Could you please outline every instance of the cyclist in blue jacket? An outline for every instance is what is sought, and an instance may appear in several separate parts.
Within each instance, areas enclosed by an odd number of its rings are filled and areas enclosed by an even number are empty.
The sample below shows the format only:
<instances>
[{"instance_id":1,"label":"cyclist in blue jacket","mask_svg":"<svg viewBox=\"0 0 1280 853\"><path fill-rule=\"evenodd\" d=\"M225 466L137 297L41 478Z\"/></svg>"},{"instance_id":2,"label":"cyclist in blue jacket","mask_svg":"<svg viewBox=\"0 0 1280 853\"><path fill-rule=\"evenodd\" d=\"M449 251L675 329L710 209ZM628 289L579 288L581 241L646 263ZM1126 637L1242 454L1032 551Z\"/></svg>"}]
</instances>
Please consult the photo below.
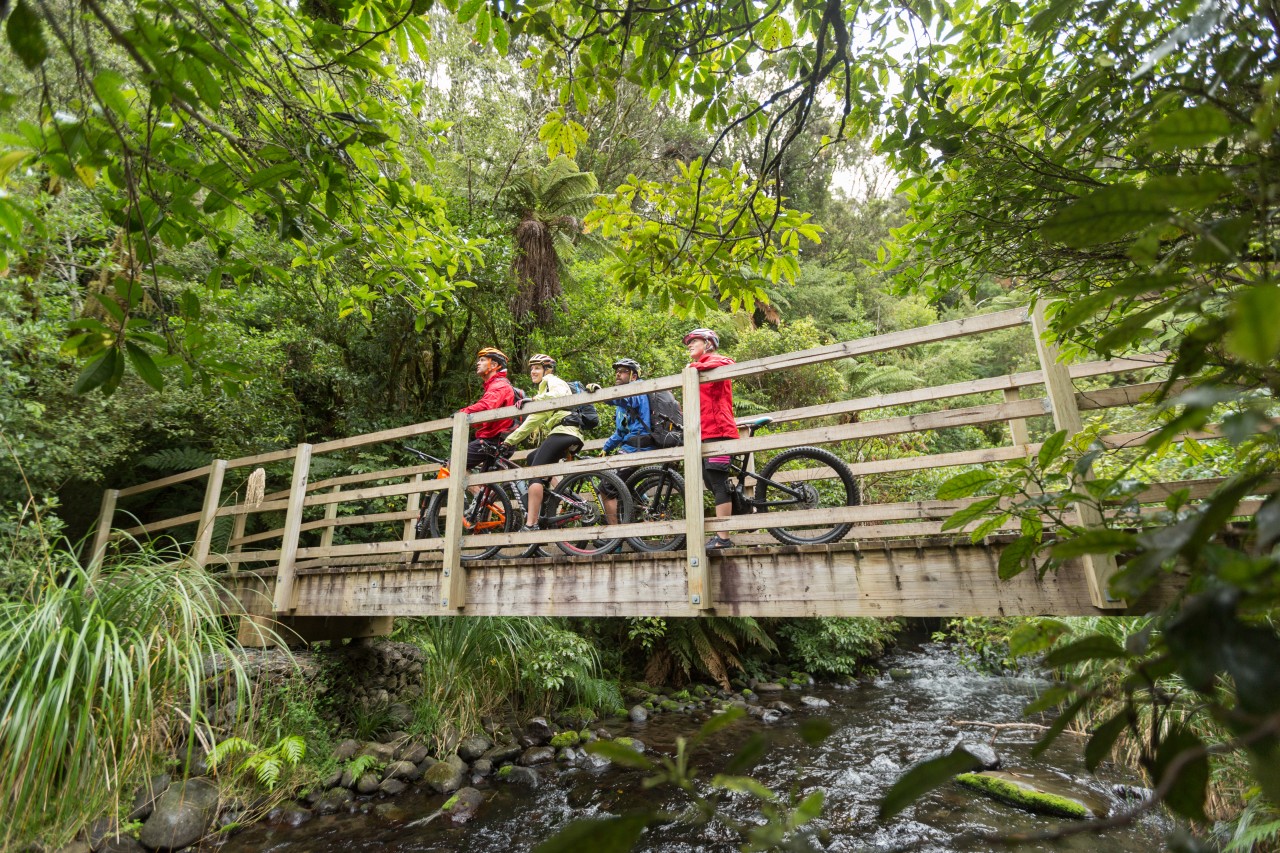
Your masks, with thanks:
<instances>
[{"instance_id":1,"label":"cyclist in blue jacket","mask_svg":"<svg viewBox=\"0 0 1280 853\"><path fill-rule=\"evenodd\" d=\"M616 452L627 454L649 449L651 425L650 409L647 393L614 399L615 415L615 431L604 441L603 454L607 455ZM614 362L612 366L615 371L615 385L620 386L639 380L642 371L638 362L628 357L623 357ZM601 495L607 521L611 524L618 524L618 497L602 490ZM618 470L617 474L625 482L637 466Z\"/></svg>"}]
</instances>

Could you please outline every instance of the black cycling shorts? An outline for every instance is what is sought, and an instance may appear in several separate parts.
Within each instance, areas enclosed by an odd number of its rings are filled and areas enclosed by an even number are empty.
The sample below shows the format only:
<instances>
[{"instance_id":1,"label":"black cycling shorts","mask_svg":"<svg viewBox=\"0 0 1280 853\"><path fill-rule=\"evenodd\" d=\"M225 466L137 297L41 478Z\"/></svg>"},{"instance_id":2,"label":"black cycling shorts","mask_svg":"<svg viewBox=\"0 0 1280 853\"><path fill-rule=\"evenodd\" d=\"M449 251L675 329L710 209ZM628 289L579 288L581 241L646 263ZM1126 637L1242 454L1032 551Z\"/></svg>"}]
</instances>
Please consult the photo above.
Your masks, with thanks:
<instances>
[{"instance_id":1,"label":"black cycling shorts","mask_svg":"<svg viewBox=\"0 0 1280 853\"><path fill-rule=\"evenodd\" d=\"M583 442L575 436L564 434L552 434L546 439L529 456L527 461L528 467L550 464L563 460L571 453L581 448ZM540 483L545 485L550 478L545 477L531 479L530 482Z\"/></svg>"},{"instance_id":2,"label":"black cycling shorts","mask_svg":"<svg viewBox=\"0 0 1280 853\"><path fill-rule=\"evenodd\" d=\"M703 474L706 485L712 492L717 505L732 501L732 493L729 485L730 473L730 457L725 455L708 457L704 461ZM732 439L727 438L705 439L704 444L719 441L727 441Z\"/></svg>"},{"instance_id":3,"label":"black cycling shorts","mask_svg":"<svg viewBox=\"0 0 1280 853\"><path fill-rule=\"evenodd\" d=\"M497 442L487 439L477 439L469 442L467 448L466 469L473 470L490 461L495 456Z\"/></svg>"}]
</instances>

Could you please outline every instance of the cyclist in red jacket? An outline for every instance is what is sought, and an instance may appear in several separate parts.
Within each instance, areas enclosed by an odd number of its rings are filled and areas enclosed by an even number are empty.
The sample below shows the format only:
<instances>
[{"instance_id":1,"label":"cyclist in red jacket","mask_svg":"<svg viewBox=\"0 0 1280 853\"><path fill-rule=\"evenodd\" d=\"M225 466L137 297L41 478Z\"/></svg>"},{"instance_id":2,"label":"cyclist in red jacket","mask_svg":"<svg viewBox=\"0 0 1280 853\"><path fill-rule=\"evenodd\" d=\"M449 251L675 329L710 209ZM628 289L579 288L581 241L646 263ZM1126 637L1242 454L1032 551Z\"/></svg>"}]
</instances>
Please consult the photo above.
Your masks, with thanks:
<instances>
[{"instance_id":1,"label":"cyclist in red jacket","mask_svg":"<svg viewBox=\"0 0 1280 853\"><path fill-rule=\"evenodd\" d=\"M484 380L483 393L478 401L458 411L466 413L471 413L501 408L515 405L515 394L507 373L508 359L502 351L492 347L484 347L478 351L475 372ZM475 439L468 444L466 467L470 470L476 468L492 455L492 446L501 442L504 437L514 429L514 420L509 418L477 424L474 429Z\"/></svg>"},{"instance_id":2,"label":"cyclist in red jacket","mask_svg":"<svg viewBox=\"0 0 1280 853\"><path fill-rule=\"evenodd\" d=\"M702 442L733 440L739 437L733 409L731 381L724 380L700 384L700 428ZM733 359L718 354L719 340L715 330L698 328L685 335L683 341L694 369L704 371L735 363ZM730 457L726 454L708 457L704 463L704 478L716 501L716 518L730 517L734 512L729 484ZM708 550L732 547L732 540L718 533L705 543Z\"/></svg>"}]
</instances>

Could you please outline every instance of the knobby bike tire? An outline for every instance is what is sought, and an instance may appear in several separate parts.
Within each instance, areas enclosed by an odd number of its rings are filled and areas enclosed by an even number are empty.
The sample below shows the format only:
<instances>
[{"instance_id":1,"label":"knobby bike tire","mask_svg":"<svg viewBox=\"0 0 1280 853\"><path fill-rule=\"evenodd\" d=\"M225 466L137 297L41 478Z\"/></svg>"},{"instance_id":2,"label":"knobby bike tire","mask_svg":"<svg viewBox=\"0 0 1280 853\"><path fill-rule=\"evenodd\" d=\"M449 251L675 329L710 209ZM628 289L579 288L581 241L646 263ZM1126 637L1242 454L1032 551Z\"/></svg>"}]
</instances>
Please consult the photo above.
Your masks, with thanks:
<instances>
[{"instance_id":1,"label":"knobby bike tire","mask_svg":"<svg viewBox=\"0 0 1280 853\"><path fill-rule=\"evenodd\" d=\"M627 480L627 486L633 498L634 506L634 520L638 522L685 520L685 481L676 471L660 467L646 467L635 471ZM680 533L660 536L644 537L630 537L626 540L635 551L650 553L680 550L685 545L685 536Z\"/></svg>"},{"instance_id":2,"label":"knobby bike tire","mask_svg":"<svg viewBox=\"0 0 1280 853\"><path fill-rule=\"evenodd\" d=\"M774 502L793 501L795 505L775 508L779 511L790 509L815 509L820 507L855 506L861 504L859 484L846 464L831 452L820 448L803 446L784 451L769 461L761 471L761 479L756 482L756 502L763 504ZM771 527L767 531L781 543L802 545L835 543L844 538L852 527L851 522L831 525L808 525L800 528L784 527ZM830 468L833 474L822 478L816 487L810 479L786 484L793 487L802 486L806 492L805 499L795 499L765 480L772 480L783 468L798 471L822 467Z\"/></svg>"},{"instance_id":3,"label":"knobby bike tire","mask_svg":"<svg viewBox=\"0 0 1280 853\"><path fill-rule=\"evenodd\" d=\"M518 530L523 517L517 502L514 510L510 495L502 483L487 485L487 491L482 490L477 497L487 497L483 505L472 511L464 521L464 536L474 534L510 532ZM441 491L433 494L427 507L426 515L431 538L443 537L441 509L446 506L447 492ZM473 546L462 551L461 560L473 561L493 558L502 550L502 546L486 548Z\"/></svg>"},{"instance_id":4,"label":"knobby bike tire","mask_svg":"<svg viewBox=\"0 0 1280 853\"><path fill-rule=\"evenodd\" d=\"M610 491L618 495L618 509L619 523L627 523L632 519L633 505L631 495L623 481L611 471L577 473L566 477L546 496L549 502L542 517L550 520L553 529L607 525L601 494L601 486L608 482ZM622 541L620 537L558 542L557 546L566 554L573 556L596 556L611 553Z\"/></svg>"}]
</instances>

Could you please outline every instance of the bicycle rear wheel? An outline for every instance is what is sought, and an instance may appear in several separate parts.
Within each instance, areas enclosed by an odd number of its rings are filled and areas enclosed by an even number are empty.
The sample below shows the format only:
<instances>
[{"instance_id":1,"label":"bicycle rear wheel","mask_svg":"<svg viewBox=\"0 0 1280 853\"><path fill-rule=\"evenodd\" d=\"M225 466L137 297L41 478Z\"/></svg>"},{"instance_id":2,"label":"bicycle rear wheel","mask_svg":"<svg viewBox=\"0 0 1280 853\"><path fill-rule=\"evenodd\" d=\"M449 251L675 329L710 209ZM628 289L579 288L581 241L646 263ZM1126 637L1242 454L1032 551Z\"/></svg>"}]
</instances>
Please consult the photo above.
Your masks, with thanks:
<instances>
[{"instance_id":1,"label":"bicycle rear wheel","mask_svg":"<svg viewBox=\"0 0 1280 853\"><path fill-rule=\"evenodd\" d=\"M482 487L477 495L465 494L463 536L508 532L518 529L520 514L518 506L513 510L510 495L502 484L490 484ZM426 512L429 532L432 538L444 536L445 516L443 511L447 507L448 491L441 491L433 494ZM493 558L501 551L502 547L467 546L462 549L461 559L469 561Z\"/></svg>"},{"instance_id":2,"label":"bicycle rear wheel","mask_svg":"<svg viewBox=\"0 0 1280 853\"><path fill-rule=\"evenodd\" d=\"M548 494L542 522L543 529L564 529L599 528L602 534L608 529L602 495L618 495L618 518L620 523L628 523L633 517L633 502L627 487L617 475L608 471L579 473L566 477ZM620 537L559 542L557 547L570 556L595 556L611 553L622 541Z\"/></svg>"},{"instance_id":3,"label":"bicycle rear wheel","mask_svg":"<svg viewBox=\"0 0 1280 853\"><path fill-rule=\"evenodd\" d=\"M634 498L634 517L637 522L654 522L683 520L685 516L685 484L683 478L673 470L660 467L640 468L628 478L627 485ZM631 537L626 540L637 552L658 552L679 550L684 546L685 536L681 534L663 534L649 537Z\"/></svg>"},{"instance_id":4,"label":"bicycle rear wheel","mask_svg":"<svg viewBox=\"0 0 1280 853\"><path fill-rule=\"evenodd\" d=\"M860 490L856 480L845 463L829 451L814 447L796 447L778 454L763 467L755 488L755 501L760 511L783 511L860 505ZM806 525L769 528L768 532L780 542L791 544L828 544L842 540L853 525L846 523L819 523Z\"/></svg>"}]
</instances>

